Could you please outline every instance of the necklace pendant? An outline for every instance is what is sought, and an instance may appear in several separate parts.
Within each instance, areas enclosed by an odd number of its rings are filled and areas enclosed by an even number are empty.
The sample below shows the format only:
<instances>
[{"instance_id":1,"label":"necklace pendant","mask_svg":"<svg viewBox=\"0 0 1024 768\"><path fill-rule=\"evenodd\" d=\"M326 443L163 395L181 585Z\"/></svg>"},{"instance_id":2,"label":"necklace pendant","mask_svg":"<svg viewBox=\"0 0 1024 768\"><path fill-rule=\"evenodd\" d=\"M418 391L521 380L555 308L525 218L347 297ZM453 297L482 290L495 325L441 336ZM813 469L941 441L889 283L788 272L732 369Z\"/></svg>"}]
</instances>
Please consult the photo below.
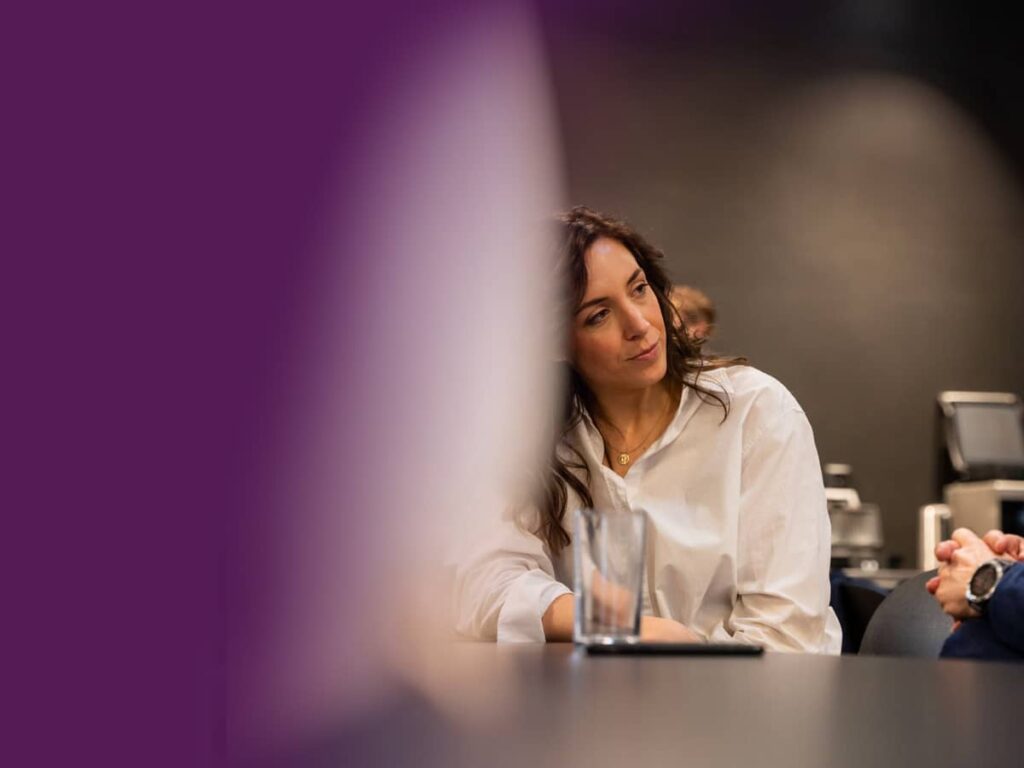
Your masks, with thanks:
<instances>
[{"instance_id":1,"label":"necklace pendant","mask_svg":"<svg viewBox=\"0 0 1024 768\"><path fill-rule=\"evenodd\" d=\"M619 464L623 466L628 465L631 459L628 453L623 452L619 454L617 459Z\"/></svg>"}]
</instances>

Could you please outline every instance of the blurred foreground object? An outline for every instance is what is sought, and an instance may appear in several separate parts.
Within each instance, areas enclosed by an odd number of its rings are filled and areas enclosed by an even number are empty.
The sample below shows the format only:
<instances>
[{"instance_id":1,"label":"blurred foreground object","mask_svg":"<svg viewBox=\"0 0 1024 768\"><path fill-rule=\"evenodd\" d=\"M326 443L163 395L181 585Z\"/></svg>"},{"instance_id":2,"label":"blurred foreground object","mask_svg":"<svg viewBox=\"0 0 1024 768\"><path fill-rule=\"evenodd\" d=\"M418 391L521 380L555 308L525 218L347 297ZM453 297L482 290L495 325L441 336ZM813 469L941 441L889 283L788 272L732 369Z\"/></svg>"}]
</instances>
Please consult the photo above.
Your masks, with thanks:
<instances>
[{"instance_id":1,"label":"blurred foreground object","mask_svg":"<svg viewBox=\"0 0 1024 768\"><path fill-rule=\"evenodd\" d=\"M501 691L515 691L514 679L487 693L463 685L477 673L470 662L452 670L444 558L463 536L507 505L544 442L553 344L548 274L553 260L543 224L561 203L557 142L539 36L531 14L516 6L459 9L423 26L387 30L389 51L398 37L403 55L381 67L343 159L321 231L324 254L292 336L295 351L279 453L267 458L254 513L231 569L232 606L259 605L246 623L236 622L229 639L229 753L235 764L289 764L309 746L348 734L354 755L361 749L360 722L389 720L412 708L432 723L472 722L501 710Z\"/></svg>"}]
</instances>

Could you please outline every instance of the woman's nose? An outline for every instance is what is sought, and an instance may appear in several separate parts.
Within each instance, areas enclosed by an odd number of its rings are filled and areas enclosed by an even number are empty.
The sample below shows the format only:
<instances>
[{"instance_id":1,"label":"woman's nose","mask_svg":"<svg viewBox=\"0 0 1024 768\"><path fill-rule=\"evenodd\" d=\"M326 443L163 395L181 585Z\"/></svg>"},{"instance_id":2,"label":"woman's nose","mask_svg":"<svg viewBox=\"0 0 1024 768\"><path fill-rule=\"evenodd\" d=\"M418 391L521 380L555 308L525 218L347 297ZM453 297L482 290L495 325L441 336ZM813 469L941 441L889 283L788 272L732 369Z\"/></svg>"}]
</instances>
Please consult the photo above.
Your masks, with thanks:
<instances>
[{"instance_id":1,"label":"woman's nose","mask_svg":"<svg viewBox=\"0 0 1024 768\"><path fill-rule=\"evenodd\" d=\"M641 338L647 331L650 326L649 322L638 308L631 308L626 315L624 329L627 339Z\"/></svg>"}]
</instances>

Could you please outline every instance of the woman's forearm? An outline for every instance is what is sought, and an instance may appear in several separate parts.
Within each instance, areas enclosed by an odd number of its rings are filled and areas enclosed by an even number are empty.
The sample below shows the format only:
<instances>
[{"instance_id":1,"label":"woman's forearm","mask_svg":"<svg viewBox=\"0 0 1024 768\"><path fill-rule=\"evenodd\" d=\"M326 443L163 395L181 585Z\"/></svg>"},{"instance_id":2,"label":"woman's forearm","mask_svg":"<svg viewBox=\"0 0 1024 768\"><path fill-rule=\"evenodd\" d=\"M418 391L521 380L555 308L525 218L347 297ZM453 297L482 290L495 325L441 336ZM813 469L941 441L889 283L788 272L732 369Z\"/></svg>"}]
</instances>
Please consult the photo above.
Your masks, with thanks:
<instances>
[{"instance_id":1,"label":"woman's forearm","mask_svg":"<svg viewBox=\"0 0 1024 768\"><path fill-rule=\"evenodd\" d=\"M574 596L570 594L564 594L553 600L542 617L542 624L547 642L570 642L573 638L574 612Z\"/></svg>"},{"instance_id":2,"label":"woman's forearm","mask_svg":"<svg viewBox=\"0 0 1024 768\"><path fill-rule=\"evenodd\" d=\"M574 595L564 594L554 600L550 605L542 618L542 624L547 642L572 642L574 627ZM702 638L680 623L669 619L650 616L643 616L641 622L641 639L651 642L701 642Z\"/></svg>"}]
</instances>

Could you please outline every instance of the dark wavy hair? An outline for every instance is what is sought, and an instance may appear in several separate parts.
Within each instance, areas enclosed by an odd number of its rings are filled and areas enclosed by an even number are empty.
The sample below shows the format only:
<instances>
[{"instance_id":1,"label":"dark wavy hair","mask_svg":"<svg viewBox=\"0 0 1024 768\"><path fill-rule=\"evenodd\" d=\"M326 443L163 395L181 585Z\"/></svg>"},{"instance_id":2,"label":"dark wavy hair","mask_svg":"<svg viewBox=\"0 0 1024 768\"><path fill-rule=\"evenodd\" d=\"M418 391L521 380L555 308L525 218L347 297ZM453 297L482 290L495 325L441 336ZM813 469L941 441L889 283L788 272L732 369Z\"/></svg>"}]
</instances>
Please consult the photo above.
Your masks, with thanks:
<instances>
[{"instance_id":1,"label":"dark wavy hair","mask_svg":"<svg viewBox=\"0 0 1024 768\"><path fill-rule=\"evenodd\" d=\"M692 339L685 333L679 315L669 299L672 285L661 263L665 255L624 221L578 206L557 217L565 232L561 266L564 271L564 317L572 319L585 294L588 278L585 259L586 250L600 237L611 238L623 244L634 256L659 304L666 331L667 366L666 378L677 391L692 388L704 401L712 401L723 409L723 421L728 416L729 403L726 397L701 385L698 378L703 371L746 362L743 358L705 357L700 349L704 341ZM557 554L572 541L563 524L570 487L579 496L584 506L593 507L593 498L589 490L590 472L582 455L569 443L568 436L582 418L584 410L596 415L596 399L576 369L570 363L549 467L545 474L540 497L540 525L537 533L546 543L553 554ZM558 454L560 448L570 455L567 461Z\"/></svg>"}]
</instances>

